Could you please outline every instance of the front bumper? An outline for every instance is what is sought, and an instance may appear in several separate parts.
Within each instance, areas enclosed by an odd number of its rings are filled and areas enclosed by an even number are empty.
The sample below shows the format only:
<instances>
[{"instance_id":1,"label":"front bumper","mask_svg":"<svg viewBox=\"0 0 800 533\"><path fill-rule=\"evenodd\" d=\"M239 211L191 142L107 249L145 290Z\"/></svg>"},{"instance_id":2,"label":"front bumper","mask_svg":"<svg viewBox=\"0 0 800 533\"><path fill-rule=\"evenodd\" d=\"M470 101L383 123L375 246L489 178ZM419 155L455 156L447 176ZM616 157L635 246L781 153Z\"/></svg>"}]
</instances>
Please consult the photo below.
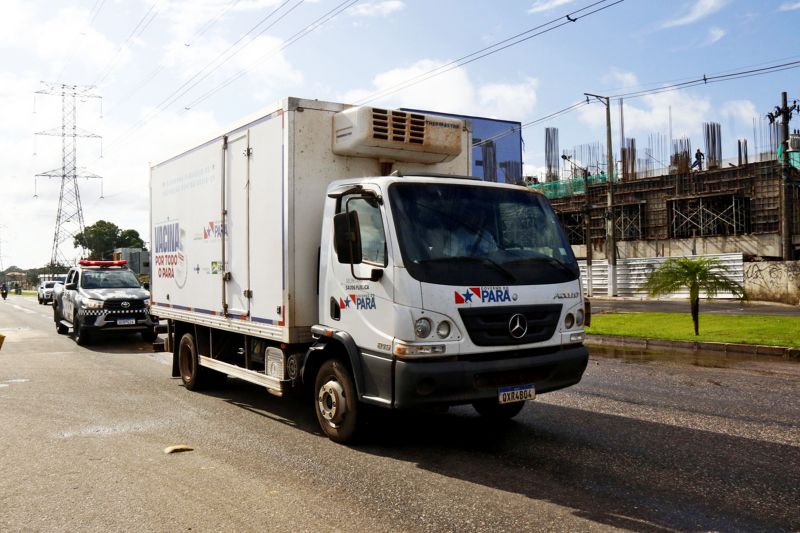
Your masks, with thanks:
<instances>
[{"instance_id":1,"label":"front bumper","mask_svg":"<svg viewBox=\"0 0 800 533\"><path fill-rule=\"evenodd\" d=\"M83 327L90 331L96 332L107 331L127 331L131 332L147 330L152 330L156 323L150 315L148 309L129 310L87 309L81 309L78 313ZM135 322L131 324L124 324L120 321L130 321L131 319Z\"/></svg>"},{"instance_id":2,"label":"front bumper","mask_svg":"<svg viewBox=\"0 0 800 533\"><path fill-rule=\"evenodd\" d=\"M582 345L559 347L549 353L530 351L531 355L516 352L515 357L504 359L440 361L396 361L395 372L394 408L419 407L429 405L451 405L467 403L486 398L497 398L498 388L533 383L537 394L553 391L579 383L588 362L588 350Z\"/></svg>"}]
</instances>

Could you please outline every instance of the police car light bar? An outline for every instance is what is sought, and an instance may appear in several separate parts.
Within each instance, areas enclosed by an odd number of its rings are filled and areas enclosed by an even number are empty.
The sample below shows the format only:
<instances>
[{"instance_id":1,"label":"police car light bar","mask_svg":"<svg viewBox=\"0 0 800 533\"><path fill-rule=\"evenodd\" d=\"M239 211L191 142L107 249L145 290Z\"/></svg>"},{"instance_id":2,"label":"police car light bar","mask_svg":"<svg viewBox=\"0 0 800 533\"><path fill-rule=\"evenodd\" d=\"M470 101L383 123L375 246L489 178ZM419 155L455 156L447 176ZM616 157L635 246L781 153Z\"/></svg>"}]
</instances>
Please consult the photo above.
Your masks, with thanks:
<instances>
[{"instance_id":1,"label":"police car light bar","mask_svg":"<svg viewBox=\"0 0 800 533\"><path fill-rule=\"evenodd\" d=\"M107 261L93 260L80 260L78 265L85 266L123 266L127 264L126 260Z\"/></svg>"}]
</instances>

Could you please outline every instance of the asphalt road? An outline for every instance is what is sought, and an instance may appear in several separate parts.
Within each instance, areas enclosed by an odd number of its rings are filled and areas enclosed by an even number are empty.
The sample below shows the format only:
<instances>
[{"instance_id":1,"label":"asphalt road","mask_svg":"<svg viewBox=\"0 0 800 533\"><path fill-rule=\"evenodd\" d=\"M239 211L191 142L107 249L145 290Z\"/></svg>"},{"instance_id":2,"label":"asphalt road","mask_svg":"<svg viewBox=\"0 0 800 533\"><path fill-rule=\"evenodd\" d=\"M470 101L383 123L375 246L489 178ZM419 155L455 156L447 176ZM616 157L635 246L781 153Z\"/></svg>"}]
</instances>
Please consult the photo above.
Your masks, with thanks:
<instances>
[{"instance_id":1,"label":"asphalt road","mask_svg":"<svg viewBox=\"0 0 800 533\"><path fill-rule=\"evenodd\" d=\"M322 436L307 402L270 397L263 389L231 379L225 388L207 393L190 393L171 377L165 354L153 354L137 336L104 340L86 349L55 333L50 308L37 305L35 299L12 296L0 305L0 332L8 336L0 353L0 531L456 531L603 531L615 529L658 532L676 530L763 531L800 530L800 401L800 363L772 360L706 359L701 356L592 356L586 376L577 387L539 397L513 422L497 426L484 422L468 407L452 408L449 413L384 413L372 422L368 441L353 447L337 445ZM165 447L188 444L194 451L165 455Z\"/></svg>"}]
</instances>

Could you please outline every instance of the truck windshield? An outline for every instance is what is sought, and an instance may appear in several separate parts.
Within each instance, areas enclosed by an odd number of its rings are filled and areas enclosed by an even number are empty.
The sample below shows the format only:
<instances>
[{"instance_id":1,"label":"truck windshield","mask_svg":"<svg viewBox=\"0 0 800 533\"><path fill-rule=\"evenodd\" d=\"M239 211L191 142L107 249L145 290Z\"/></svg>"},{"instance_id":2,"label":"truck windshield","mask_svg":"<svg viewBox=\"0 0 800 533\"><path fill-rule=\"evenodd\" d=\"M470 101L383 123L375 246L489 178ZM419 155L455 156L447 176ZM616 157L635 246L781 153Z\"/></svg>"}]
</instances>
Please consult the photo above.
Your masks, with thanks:
<instances>
[{"instance_id":1,"label":"truck windshield","mask_svg":"<svg viewBox=\"0 0 800 533\"><path fill-rule=\"evenodd\" d=\"M97 271L87 270L82 273L81 280L81 287L85 289L127 288L139 288L140 284L134 274L128 270L99 270Z\"/></svg>"},{"instance_id":2,"label":"truck windshield","mask_svg":"<svg viewBox=\"0 0 800 533\"><path fill-rule=\"evenodd\" d=\"M412 277L423 282L452 285L512 285L561 283L577 279L580 271L570 246L550 206L542 196L525 190L442 183L396 183L390 186L389 194L395 226L404 263Z\"/></svg>"}]
</instances>

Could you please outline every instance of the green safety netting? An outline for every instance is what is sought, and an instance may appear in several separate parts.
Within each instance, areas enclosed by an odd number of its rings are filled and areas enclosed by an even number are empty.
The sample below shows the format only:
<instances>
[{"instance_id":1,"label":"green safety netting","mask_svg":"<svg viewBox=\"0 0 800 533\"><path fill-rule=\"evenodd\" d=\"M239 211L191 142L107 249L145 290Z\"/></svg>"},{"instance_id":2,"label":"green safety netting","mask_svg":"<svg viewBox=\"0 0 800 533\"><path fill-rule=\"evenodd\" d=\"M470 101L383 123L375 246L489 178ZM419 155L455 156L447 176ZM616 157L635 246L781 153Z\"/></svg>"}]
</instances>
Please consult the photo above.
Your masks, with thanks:
<instances>
[{"instance_id":1,"label":"green safety netting","mask_svg":"<svg viewBox=\"0 0 800 533\"><path fill-rule=\"evenodd\" d=\"M604 173L599 175L589 176L585 182L583 178L574 178L545 183L529 184L529 187L537 190L541 192L548 198L557 198L579 194L584 194L586 181L590 185L605 183L608 179Z\"/></svg>"}]
</instances>

